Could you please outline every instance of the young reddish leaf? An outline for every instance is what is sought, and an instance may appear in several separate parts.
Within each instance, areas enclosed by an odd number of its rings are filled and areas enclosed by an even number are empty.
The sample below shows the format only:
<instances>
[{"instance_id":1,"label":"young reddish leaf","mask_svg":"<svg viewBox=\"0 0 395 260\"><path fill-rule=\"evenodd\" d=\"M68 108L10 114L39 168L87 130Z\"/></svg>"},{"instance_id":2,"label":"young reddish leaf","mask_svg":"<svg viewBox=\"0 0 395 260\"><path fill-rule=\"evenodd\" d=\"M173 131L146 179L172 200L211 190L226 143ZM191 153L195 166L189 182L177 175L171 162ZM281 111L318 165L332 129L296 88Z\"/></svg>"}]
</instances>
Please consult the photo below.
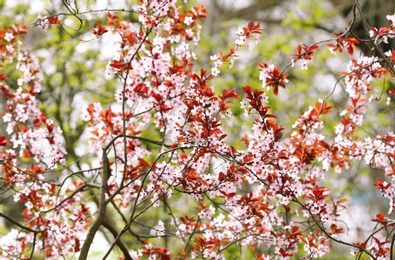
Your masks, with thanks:
<instances>
[{"instance_id":1,"label":"young reddish leaf","mask_svg":"<svg viewBox=\"0 0 395 260\"><path fill-rule=\"evenodd\" d=\"M289 257L294 255L291 253L287 253L284 248L280 248L279 253L280 251L280 254L284 257Z\"/></svg>"},{"instance_id":2,"label":"young reddish leaf","mask_svg":"<svg viewBox=\"0 0 395 260\"><path fill-rule=\"evenodd\" d=\"M235 93L236 89L234 88L230 90L226 89L223 90L223 95L224 99L231 98L237 98L239 97L237 93Z\"/></svg>"},{"instance_id":3,"label":"young reddish leaf","mask_svg":"<svg viewBox=\"0 0 395 260\"><path fill-rule=\"evenodd\" d=\"M343 230L343 228L338 228L336 224L332 224L330 228L331 228L331 229L332 234L336 234L345 232Z\"/></svg>"},{"instance_id":4,"label":"young reddish leaf","mask_svg":"<svg viewBox=\"0 0 395 260\"><path fill-rule=\"evenodd\" d=\"M376 215L376 217L377 219L382 221L383 219L384 221L384 215L380 213Z\"/></svg>"},{"instance_id":5,"label":"young reddish leaf","mask_svg":"<svg viewBox=\"0 0 395 260\"><path fill-rule=\"evenodd\" d=\"M249 86L246 86L242 87L243 91L247 93L251 93L252 92L252 88Z\"/></svg>"},{"instance_id":6,"label":"young reddish leaf","mask_svg":"<svg viewBox=\"0 0 395 260\"><path fill-rule=\"evenodd\" d=\"M4 146L8 145L7 138L4 136L0 135L0 146Z\"/></svg>"},{"instance_id":7,"label":"young reddish leaf","mask_svg":"<svg viewBox=\"0 0 395 260\"><path fill-rule=\"evenodd\" d=\"M111 26L113 25L118 26L120 25L118 20L119 16L118 14L114 14L110 12L107 12L107 20L106 24L107 26Z\"/></svg>"},{"instance_id":8,"label":"young reddish leaf","mask_svg":"<svg viewBox=\"0 0 395 260\"><path fill-rule=\"evenodd\" d=\"M374 184L374 185L377 189L384 190L388 189L391 185L391 183L387 183L382 181L381 179L377 178L376 181L377 179L377 184Z\"/></svg>"},{"instance_id":9,"label":"young reddish leaf","mask_svg":"<svg viewBox=\"0 0 395 260\"><path fill-rule=\"evenodd\" d=\"M25 149L23 152L23 156L25 159L29 159L31 156L31 154L29 150Z\"/></svg>"},{"instance_id":10,"label":"young reddish leaf","mask_svg":"<svg viewBox=\"0 0 395 260\"><path fill-rule=\"evenodd\" d=\"M208 14L206 7L203 5L199 6L201 7L195 7L189 11L188 12L194 19L195 20L197 19L206 18Z\"/></svg>"},{"instance_id":11,"label":"young reddish leaf","mask_svg":"<svg viewBox=\"0 0 395 260\"><path fill-rule=\"evenodd\" d=\"M58 16L53 16L49 18L48 19L49 23L52 24L60 24L61 23L59 19L58 20Z\"/></svg>"}]
</instances>

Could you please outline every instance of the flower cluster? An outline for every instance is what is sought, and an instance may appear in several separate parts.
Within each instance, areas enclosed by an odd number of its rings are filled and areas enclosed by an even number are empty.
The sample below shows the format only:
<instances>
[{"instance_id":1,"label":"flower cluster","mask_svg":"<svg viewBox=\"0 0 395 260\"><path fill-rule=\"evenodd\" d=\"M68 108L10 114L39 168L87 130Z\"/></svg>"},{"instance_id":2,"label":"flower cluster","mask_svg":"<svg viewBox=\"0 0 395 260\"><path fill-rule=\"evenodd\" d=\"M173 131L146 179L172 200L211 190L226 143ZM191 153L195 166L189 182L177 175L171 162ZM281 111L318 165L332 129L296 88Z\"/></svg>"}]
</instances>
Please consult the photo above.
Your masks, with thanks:
<instances>
[{"instance_id":1,"label":"flower cluster","mask_svg":"<svg viewBox=\"0 0 395 260\"><path fill-rule=\"evenodd\" d=\"M49 29L49 27L53 24L60 24L61 22L58 18L57 16L45 17L47 16L41 17L41 16L37 18L34 24L34 26L39 27L45 30Z\"/></svg>"},{"instance_id":2,"label":"flower cluster","mask_svg":"<svg viewBox=\"0 0 395 260\"><path fill-rule=\"evenodd\" d=\"M79 237L85 230L89 222L88 214L90 210L81 201L82 195L80 191L81 187L74 182L66 189L46 180L47 176L56 169L64 166L66 153L61 129L41 111L37 96L41 91L41 83L42 77L38 60L34 55L24 49L18 40L19 35L27 33L25 25L14 25L0 38L16 48L6 48L7 51L3 53L3 61L10 61L9 67L13 65L19 76L16 80L16 89L8 85L8 78L3 73L0 79L0 92L6 100L1 120L5 123L6 135L0 135L1 144L0 151L1 180L4 188L13 190L13 196L14 202L23 204L26 208L21 214L26 220L26 224L17 224L20 229L13 229L0 240L0 258L28 258L30 253L41 251L47 258L56 257L80 250L80 241ZM68 215L71 211L74 215Z\"/></svg>"},{"instance_id":3,"label":"flower cluster","mask_svg":"<svg viewBox=\"0 0 395 260\"><path fill-rule=\"evenodd\" d=\"M380 78L386 71L381 65L377 57L362 57L357 60L350 61L347 71L345 82L346 84L346 90L351 98L356 98L360 96L365 99L370 89L370 82L375 78Z\"/></svg>"}]
</instances>

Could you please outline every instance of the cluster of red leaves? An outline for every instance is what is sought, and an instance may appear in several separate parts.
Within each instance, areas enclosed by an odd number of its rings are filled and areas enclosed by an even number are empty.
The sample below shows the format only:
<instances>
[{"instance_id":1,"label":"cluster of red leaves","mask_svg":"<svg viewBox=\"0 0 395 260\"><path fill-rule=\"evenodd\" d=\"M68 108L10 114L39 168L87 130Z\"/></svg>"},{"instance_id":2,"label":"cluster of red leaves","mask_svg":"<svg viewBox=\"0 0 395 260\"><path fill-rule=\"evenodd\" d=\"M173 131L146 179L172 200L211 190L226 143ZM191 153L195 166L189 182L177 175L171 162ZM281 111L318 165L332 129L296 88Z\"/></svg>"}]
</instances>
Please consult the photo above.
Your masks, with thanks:
<instances>
[{"instance_id":1,"label":"cluster of red leaves","mask_svg":"<svg viewBox=\"0 0 395 260\"><path fill-rule=\"evenodd\" d=\"M248 100L251 107L249 111L253 109L257 111L263 122L267 119L275 118L277 117L271 114L268 114L268 110L270 109L270 106L263 106L262 97L264 93L264 91L256 90L258 89L252 90L251 86L245 86L241 89L246 93L247 97Z\"/></svg>"},{"instance_id":2,"label":"cluster of red leaves","mask_svg":"<svg viewBox=\"0 0 395 260\"><path fill-rule=\"evenodd\" d=\"M273 70L268 70L269 65L265 62L261 62L263 63L257 63L258 66L261 72L262 71L264 70L267 74L269 74L266 78L266 85L272 87L273 91L273 92L276 96L278 93L278 88L281 87L285 89L286 87L285 83L287 82L287 78L288 74L281 72L279 68L276 65Z\"/></svg>"},{"instance_id":3,"label":"cluster of red leaves","mask_svg":"<svg viewBox=\"0 0 395 260\"><path fill-rule=\"evenodd\" d=\"M121 28L122 26L122 25L119 20L119 14L115 14L111 12L107 12L107 18L106 25L109 26L114 26L114 28Z\"/></svg>"},{"instance_id":4,"label":"cluster of red leaves","mask_svg":"<svg viewBox=\"0 0 395 260\"><path fill-rule=\"evenodd\" d=\"M106 131L107 133L115 136L118 135L124 134L124 132L121 125L114 120L114 119L118 118L121 114L120 112L115 112L110 108L107 109L100 112L100 117L105 126L102 130ZM126 128L127 134L134 135L141 133L140 131L136 131L132 124ZM93 104L90 104L87 109L87 110L90 115L90 122L92 122L94 117L93 114L95 112ZM123 115L125 116L126 120L132 117L134 115L128 112ZM93 130L91 133L95 136L100 137L100 136L97 130Z\"/></svg>"},{"instance_id":5,"label":"cluster of red leaves","mask_svg":"<svg viewBox=\"0 0 395 260\"><path fill-rule=\"evenodd\" d=\"M92 29L92 34L96 35L97 36L101 36L105 33L109 31L106 28L102 27L103 26L99 23L97 23L95 28Z\"/></svg>"},{"instance_id":6,"label":"cluster of red leaves","mask_svg":"<svg viewBox=\"0 0 395 260\"><path fill-rule=\"evenodd\" d=\"M336 39L336 44L330 44L326 45L335 53L336 52L342 52L344 48L345 49L346 49L349 54L352 55L354 51L355 47L356 49L355 45L359 44L359 41L355 38L350 38L346 36L344 38L339 34L336 33L337 38Z\"/></svg>"},{"instance_id":7,"label":"cluster of red leaves","mask_svg":"<svg viewBox=\"0 0 395 260\"><path fill-rule=\"evenodd\" d=\"M199 6L201 7L193 7L192 9L188 10L188 13L193 19L195 21L199 19L202 19L207 18L208 14L208 12L205 6L203 5Z\"/></svg>"},{"instance_id":8,"label":"cluster of red leaves","mask_svg":"<svg viewBox=\"0 0 395 260\"><path fill-rule=\"evenodd\" d=\"M248 38L252 37L253 35L260 34L262 33L262 29L260 23L249 22L247 26L242 28L243 32L242 34L241 32L241 36L244 36Z\"/></svg>"},{"instance_id":9,"label":"cluster of red leaves","mask_svg":"<svg viewBox=\"0 0 395 260\"><path fill-rule=\"evenodd\" d=\"M61 22L58 18L58 16L52 16L47 18L49 23L52 24L61 24Z\"/></svg>"},{"instance_id":10,"label":"cluster of red leaves","mask_svg":"<svg viewBox=\"0 0 395 260\"><path fill-rule=\"evenodd\" d=\"M145 242L145 247L143 247L142 253L143 255L148 257L151 259L169 260L173 259L171 257L171 255L167 248L152 247L146 240Z\"/></svg>"},{"instance_id":11,"label":"cluster of red leaves","mask_svg":"<svg viewBox=\"0 0 395 260\"><path fill-rule=\"evenodd\" d=\"M318 47L318 46L314 44L310 46L309 46L305 44L301 44L299 45L298 46L296 52L291 55L292 59L292 60L294 63L298 60L304 60L309 61L307 60L312 60L315 53L314 51L319 48Z\"/></svg>"}]
</instances>

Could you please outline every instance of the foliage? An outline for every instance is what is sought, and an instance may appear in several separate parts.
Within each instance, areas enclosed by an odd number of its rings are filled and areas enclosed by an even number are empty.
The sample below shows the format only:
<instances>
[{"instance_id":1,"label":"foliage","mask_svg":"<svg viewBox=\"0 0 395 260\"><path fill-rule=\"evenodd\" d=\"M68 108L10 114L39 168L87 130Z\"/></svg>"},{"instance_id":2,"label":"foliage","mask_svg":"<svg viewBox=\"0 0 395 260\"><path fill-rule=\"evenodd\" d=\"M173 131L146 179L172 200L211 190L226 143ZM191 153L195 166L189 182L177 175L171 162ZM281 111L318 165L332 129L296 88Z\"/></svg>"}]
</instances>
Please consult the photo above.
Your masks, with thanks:
<instances>
[{"instance_id":1,"label":"foliage","mask_svg":"<svg viewBox=\"0 0 395 260\"><path fill-rule=\"evenodd\" d=\"M395 51L383 52L379 44L387 44L395 35L395 15L388 15L388 27L371 29L367 36L375 55L355 57L354 52L360 40L350 36L348 30L330 39L310 44L300 43L289 57L290 63L281 67L265 61L257 62L255 74L259 83L229 88L214 87L213 82L219 83L222 75L236 66L242 53L256 44L263 31L260 24L252 21L235 32L236 39L229 49L223 49L210 56L210 68L199 67L195 51L199 49L201 22L209 14L204 5L195 6L171 0L142 1L132 10L106 10L106 19L89 19L83 15L101 13L105 10L79 11L80 1L62 1L69 13L59 13L37 18L34 25L54 34L49 44L59 44L57 51L64 59L76 53L82 56L82 60L56 64L55 74L40 66L40 60L22 42L31 29L20 22L0 31L0 47L1 55L0 90L5 101L2 119L6 126L5 132L0 134L0 158L2 191L11 193L15 202L23 205L21 220L0 211L0 217L12 224L12 228L0 239L1 257L5 259L72 258L86 259L96 254L91 247L99 231L110 244L100 252L102 258L141 259L239 258L274 259L316 258L325 256L337 243L348 247L357 258L388 259L392 257L394 240L394 221L383 213L375 213L370 217L374 227L367 236L351 241L339 238L348 228L343 216L350 201L336 190L336 182L327 181L335 172L341 174L354 167L362 172L370 167L381 173L372 187L389 201L388 214L394 209L395 135L375 122L379 134L374 135L365 129L373 124L363 117L382 101L375 93L376 82L383 82L394 76ZM316 100L298 117L280 121L276 115L281 109L281 104L274 112L271 106L272 99L286 95L291 73L299 75L321 61L317 58L321 54L325 63L330 58L328 52L349 59L347 70L338 79L335 86L343 84L348 101L341 109L330 104L331 92L323 99ZM114 54L106 63L105 78L85 72L98 59L95 49L80 51L75 46L66 44L84 35L67 33L66 23L90 32L95 42L105 38L117 41ZM73 119L73 99L80 93L88 93L97 98L82 109L80 121ZM386 101L390 110L395 90L389 89ZM246 126L236 133L232 129L238 124ZM56 86L70 84L69 92ZM356 0L354 9L364 16ZM89 143L78 142L89 134ZM84 155L80 156L74 151L77 145ZM96 89L89 84L105 86Z\"/></svg>"}]
</instances>

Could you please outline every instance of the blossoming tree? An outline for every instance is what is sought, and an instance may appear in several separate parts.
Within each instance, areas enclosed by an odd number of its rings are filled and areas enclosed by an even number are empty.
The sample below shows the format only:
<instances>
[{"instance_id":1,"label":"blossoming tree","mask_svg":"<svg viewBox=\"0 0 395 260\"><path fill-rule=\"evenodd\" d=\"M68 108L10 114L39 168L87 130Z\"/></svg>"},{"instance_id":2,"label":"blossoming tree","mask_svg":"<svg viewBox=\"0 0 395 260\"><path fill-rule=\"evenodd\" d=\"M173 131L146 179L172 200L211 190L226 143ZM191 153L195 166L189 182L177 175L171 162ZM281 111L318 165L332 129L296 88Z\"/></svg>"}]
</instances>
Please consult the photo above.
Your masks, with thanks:
<instances>
[{"instance_id":1,"label":"blossoming tree","mask_svg":"<svg viewBox=\"0 0 395 260\"><path fill-rule=\"evenodd\" d=\"M0 217L14 226L0 241L2 259L71 258L87 259L98 232L104 233L108 242L100 258L117 257L124 259L223 259L227 257L266 259L316 258L329 253L333 244L344 244L358 258L389 259L393 256L394 221L384 215L388 212L372 213L371 220L376 224L366 237L355 241L338 238L348 229L341 216L348 205L348 199L337 195L324 181L332 170L340 174L360 161L385 173L385 179L378 177L374 187L389 201L388 214L394 209L395 167L395 134L387 131L367 138L363 131L365 112L381 100L372 94L373 82L394 76L395 51L383 52L380 45L388 43L395 35L395 15L387 15L388 26L382 28L366 27L368 40L375 56L352 57L359 40L344 32L330 39L312 44L300 44L291 56L289 65L282 68L264 61L256 64L262 86L242 86L218 91L212 82L240 59L240 52L255 43L263 32L260 23L251 22L240 28L233 48L211 56L212 65L208 68L197 68L194 50L200 41L201 21L209 15L203 4L189 9L185 2L170 0L141 0L133 11L138 17L138 23L123 20L118 12L106 11L106 20L91 28L91 33L99 38L111 34L116 40L116 55L107 62L106 76L117 78L119 84L111 104L104 104L99 101L89 104L81 115L89 135L89 144L85 147L86 155L98 160L98 164L87 169L68 163L61 128L41 110L37 97L45 86L41 84L43 77L38 59L24 45L21 36L28 33L29 27L20 23L0 31L1 68L0 89L5 102L2 117L7 132L0 134L0 157L2 190L13 193L14 202L24 204L23 221L16 220L0 211ZM285 95L289 71L298 65L307 70L317 51L323 49L347 56L350 63L336 85L344 84L349 101L340 114L333 129L324 129L325 118L335 111L329 101L331 94L315 102L289 126L277 121L271 109L268 94ZM233 107L243 108L245 120L253 122L251 129L235 137L225 123L234 120ZM45 29L62 24L65 13L37 18L35 26ZM81 13L71 3L63 1L71 15L78 17ZM390 106L395 90L390 88L386 101ZM359 3L355 1L355 12L359 11Z\"/></svg>"}]
</instances>

